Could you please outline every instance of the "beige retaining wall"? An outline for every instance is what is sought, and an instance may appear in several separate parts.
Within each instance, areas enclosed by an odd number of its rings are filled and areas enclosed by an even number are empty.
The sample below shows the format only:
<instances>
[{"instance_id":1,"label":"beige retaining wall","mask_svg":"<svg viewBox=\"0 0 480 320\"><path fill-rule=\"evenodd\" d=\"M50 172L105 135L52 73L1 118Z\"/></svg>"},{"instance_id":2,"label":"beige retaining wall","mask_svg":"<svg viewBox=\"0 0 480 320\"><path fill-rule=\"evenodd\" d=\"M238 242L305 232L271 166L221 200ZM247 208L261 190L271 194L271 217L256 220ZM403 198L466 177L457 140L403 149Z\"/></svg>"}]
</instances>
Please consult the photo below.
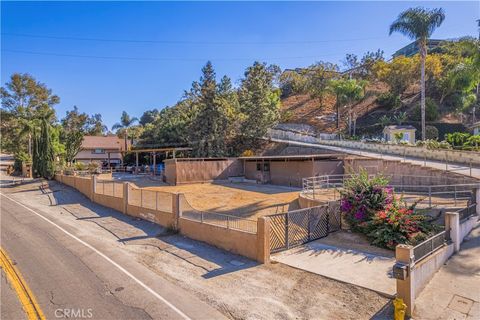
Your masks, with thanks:
<instances>
[{"instance_id":1,"label":"beige retaining wall","mask_svg":"<svg viewBox=\"0 0 480 320\"><path fill-rule=\"evenodd\" d=\"M172 208L172 212L162 211L128 204L128 197L129 187L128 183L123 183L123 193L121 197L117 196L105 195L94 192L95 182L90 178L71 176L55 174L55 180L69 185L75 188L87 196L92 194L92 201L131 216L140 218L161 225L161 226L178 230L182 234L193 239L205 242L214 246L218 247L263 263L268 263L270 258L269 231L269 220L262 217L257 220L257 233L249 233L187 219L181 217L181 209L179 205L179 198L185 196L182 194L172 194L172 197L168 198L172 204L160 206Z\"/></svg>"},{"instance_id":2,"label":"beige retaining wall","mask_svg":"<svg viewBox=\"0 0 480 320\"><path fill-rule=\"evenodd\" d=\"M95 193L94 198L94 202L102 205L116 210L120 212L124 212L124 205L123 198L115 197L112 196Z\"/></svg>"},{"instance_id":3,"label":"beige retaining wall","mask_svg":"<svg viewBox=\"0 0 480 320\"><path fill-rule=\"evenodd\" d=\"M168 228L174 229L176 224L176 218L175 214L167 212L159 211L132 205L127 205L127 213L128 215L136 217L152 222Z\"/></svg>"},{"instance_id":4,"label":"beige retaining wall","mask_svg":"<svg viewBox=\"0 0 480 320\"><path fill-rule=\"evenodd\" d=\"M459 251L460 245L463 241L464 237L470 232L478 220L478 215L472 216L464 222L460 222L458 212L450 212L445 215L445 227L450 230L450 234L451 242L424 258L417 262L414 262L414 247L409 245L398 245L396 248L396 261L407 266L408 270L406 280L397 279L397 297L401 298L407 306L406 315L412 316L415 305L415 300L435 274L454 253Z\"/></svg>"},{"instance_id":5,"label":"beige retaining wall","mask_svg":"<svg viewBox=\"0 0 480 320\"><path fill-rule=\"evenodd\" d=\"M425 158L429 160L445 161L459 163L466 165L480 165L480 152L468 151L442 150L431 150L424 148L412 146L393 145L377 143L370 143L355 141L327 140L320 140L316 141L321 144L333 146L343 147L375 152L380 153L420 158Z\"/></svg>"}]
</instances>

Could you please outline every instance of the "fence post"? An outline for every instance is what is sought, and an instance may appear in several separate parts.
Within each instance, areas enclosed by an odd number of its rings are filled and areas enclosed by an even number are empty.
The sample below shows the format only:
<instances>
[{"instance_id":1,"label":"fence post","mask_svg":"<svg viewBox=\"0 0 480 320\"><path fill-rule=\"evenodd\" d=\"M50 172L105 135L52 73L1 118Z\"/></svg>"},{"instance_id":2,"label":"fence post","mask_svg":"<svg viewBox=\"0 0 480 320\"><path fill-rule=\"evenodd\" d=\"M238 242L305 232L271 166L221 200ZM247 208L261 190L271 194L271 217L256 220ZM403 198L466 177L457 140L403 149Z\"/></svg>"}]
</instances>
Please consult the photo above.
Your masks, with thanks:
<instances>
[{"instance_id":1,"label":"fence post","mask_svg":"<svg viewBox=\"0 0 480 320\"><path fill-rule=\"evenodd\" d=\"M141 195L140 207L143 207L143 190L144 189L140 188L140 197Z\"/></svg>"},{"instance_id":2,"label":"fence post","mask_svg":"<svg viewBox=\"0 0 480 320\"><path fill-rule=\"evenodd\" d=\"M413 246L400 244L396 246L395 252L396 262L407 266L407 275L405 280L396 279L397 297L402 299L407 306L406 313L407 316L412 316L414 308L415 297L414 276L414 269L412 268L414 259Z\"/></svg>"},{"instance_id":3,"label":"fence post","mask_svg":"<svg viewBox=\"0 0 480 320\"><path fill-rule=\"evenodd\" d=\"M270 263L270 219L267 217L259 217L257 220L257 260L258 262L267 264Z\"/></svg>"},{"instance_id":4,"label":"fence post","mask_svg":"<svg viewBox=\"0 0 480 320\"><path fill-rule=\"evenodd\" d=\"M288 211L285 215L285 243L286 249L289 249L289 236L288 238L289 232L289 213Z\"/></svg>"},{"instance_id":5,"label":"fence post","mask_svg":"<svg viewBox=\"0 0 480 320\"><path fill-rule=\"evenodd\" d=\"M431 196L432 196L431 191L431 186L428 186L429 201L429 207L433 206L432 205L432 201Z\"/></svg>"},{"instance_id":6,"label":"fence post","mask_svg":"<svg viewBox=\"0 0 480 320\"><path fill-rule=\"evenodd\" d=\"M455 252L458 252L460 249L461 240L460 239L460 216L458 212L449 212L445 213L445 229L449 232L451 241L453 242L454 246Z\"/></svg>"},{"instance_id":7,"label":"fence post","mask_svg":"<svg viewBox=\"0 0 480 320\"><path fill-rule=\"evenodd\" d=\"M180 194L175 193L173 194L172 195L172 203L173 223L173 228L174 230L178 230L179 226L179 219L181 215Z\"/></svg>"},{"instance_id":8,"label":"fence post","mask_svg":"<svg viewBox=\"0 0 480 320\"><path fill-rule=\"evenodd\" d=\"M92 202L95 202L95 196L97 184L97 177L96 175L92 175L91 184L91 196L90 198Z\"/></svg>"},{"instance_id":9,"label":"fence post","mask_svg":"<svg viewBox=\"0 0 480 320\"><path fill-rule=\"evenodd\" d=\"M475 191L476 196L474 197L476 197L475 201L476 205L476 214L479 215L480 215L480 187L478 188L476 188Z\"/></svg>"},{"instance_id":10,"label":"fence post","mask_svg":"<svg viewBox=\"0 0 480 320\"><path fill-rule=\"evenodd\" d=\"M129 183L127 182L125 183L123 183L123 212L124 214L128 214L128 201ZM115 190L115 186L114 184L114 188Z\"/></svg>"}]
</instances>

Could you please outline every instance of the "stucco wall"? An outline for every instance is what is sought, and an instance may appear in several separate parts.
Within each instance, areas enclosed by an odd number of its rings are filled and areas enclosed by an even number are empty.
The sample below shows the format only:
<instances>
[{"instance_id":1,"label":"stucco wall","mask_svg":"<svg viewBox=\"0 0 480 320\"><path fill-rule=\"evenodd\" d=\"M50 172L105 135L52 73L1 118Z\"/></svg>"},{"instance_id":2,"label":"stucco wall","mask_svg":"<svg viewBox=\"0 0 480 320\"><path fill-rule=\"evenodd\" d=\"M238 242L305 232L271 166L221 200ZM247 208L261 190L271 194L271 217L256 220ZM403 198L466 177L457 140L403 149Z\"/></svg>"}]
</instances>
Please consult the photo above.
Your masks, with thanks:
<instances>
[{"instance_id":1,"label":"stucco wall","mask_svg":"<svg viewBox=\"0 0 480 320\"><path fill-rule=\"evenodd\" d=\"M190 238L201 241L237 254L245 256L251 259L257 260L257 234L248 233L216 226L204 223L194 221L183 218L179 218L180 233Z\"/></svg>"},{"instance_id":2,"label":"stucco wall","mask_svg":"<svg viewBox=\"0 0 480 320\"><path fill-rule=\"evenodd\" d=\"M127 214L136 217L155 223L168 228L172 228L175 223L175 215L172 213L154 210L140 207L131 205L127 205Z\"/></svg>"},{"instance_id":3,"label":"stucco wall","mask_svg":"<svg viewBox=\"0 0 480 320\"><path fill-rule=\"evenodd\" d=\"M430 256L426 258L418 263L413 267L414 273L413 281L415 296L418 296L426 285L431 280L433 276L442 266L454 252L454 244L449 244L440 249Z\"/></svg>"},{"instance_id":4,"label":"stucco wall","mask_svg":"<svg viewBox=\"0 0 480 320\"><path fill-rule=\"evenodd\" d=\"M228 177L243 175L243 169L242 162L234 158L229 159L200 159L190 160L170 159L165 161L167 175L167 182L173 184L195 183L208 182L218 180L228 180Z\"/></svg>"},{"instance_id":5,"label":"stucco wall","mask_svg":"<svg viewBox=\"0 0 480 320\"><path fill-rule=\"evenodd\" d=\"M75 188L83 194L90 198L91 196L92 185L92 181L91 178L79 177L75 177Z\"/></svg>"},{"instance_id":6,"label":"stucco wall","mask_svg":"<svg viewBox=\"0 0 480 320\"><path fill-rule=\"evenodd\" d=\"M122 212L124 211L124 204L122 199L118 197L109 196L107 195L103 195L95 193L94 198L94 202L95 202L102 205L116 210Z\"/></svg>"},{"instance_id":7,"label":"stucco wall","mask_svg":"<svg viewBox=\"0 0 480 320\"><path fill-rule=\"evenodd\" d=\"M343 174L343 161L314 160L316 161L308 160L303 161L299 160L278 161L266 160L262 162L261 160L255 161L251 161L245 160L245 178L247 179L256 180L263 183L270 183L275 185L279 185L297 187L302 187L302 179L308 177L318 175ZM270 163L270 171L268 172L257 171L257 163Z\"/></svg>"}]
</instances>

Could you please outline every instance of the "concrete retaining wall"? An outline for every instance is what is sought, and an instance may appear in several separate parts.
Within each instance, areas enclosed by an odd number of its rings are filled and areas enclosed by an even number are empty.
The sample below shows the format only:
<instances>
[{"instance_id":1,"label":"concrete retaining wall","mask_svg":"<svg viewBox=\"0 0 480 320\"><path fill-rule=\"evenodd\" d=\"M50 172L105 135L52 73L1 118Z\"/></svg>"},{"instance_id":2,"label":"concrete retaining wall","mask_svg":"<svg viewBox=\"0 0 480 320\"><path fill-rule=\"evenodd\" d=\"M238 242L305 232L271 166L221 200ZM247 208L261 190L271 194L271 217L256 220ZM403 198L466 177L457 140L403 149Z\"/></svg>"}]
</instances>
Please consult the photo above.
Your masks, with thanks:
<instances>
[{"instance_id":1,"label":"concrete retaining wall","mask_svg":"<svg viewBox=\"0 0 480 320\"><path fill-rule=\"evenodd\" d=\"M115 197L112 196L95 193L94 198L94 202L103 205L103 206L111 208L120 212L124 212L124 207L123 198Z\"/></svg>"},{"instance_id":2,"label":"concrete retaining wall","mask_svg":"<svg viewBox=\"0 0 480 320\"><path fill-rule=\"evenodd\" d=\"M127 205L127 214L131 216L140 218L160 225L164 227L171 228L173 229L176 223L175 218L176 218L175 214L166 212L149 209L132 205Z\"/></svg>"},{"instance_id":3,"label":"concrete retaining wall","mask_svg":"<svg viewBox=\"0 0 480 320\"><path fill-rule=\"evenodd\" d=\"M442 266L449 258L454 252L454 244L450 244L445 246L427 258L421 261L413 267L412 272L414 273L413 282L415 297L417 297L428 283L432 279L434 275Z\"/></svg>"},{"instance_id":4,"label":"concrete retaining wall","mask_svg":"<svg viewBox=\"0 0 480 320\"><path fill-rule=\"evenodd\" d=\"M190 238L208 243L212 245L249 258L257 261L257 234L248 233L217 226L190 220L181 217L179 220L180 233Z\"/></svg>"},{"instance_id":5,"label":"concrete retaining wall","mask_svg":"<svg viewBox=\"0 0 480 320\"><path fill-rule=\"evenodd\" d=\"M450 163L457 163L467 165L480 165L480 152L447 150L432 150L420 147L399 145L393 145L377 143L370 143L355 141L329 140L322 140L318 139L317 142L321 144L333 146L349 148L386 154L419 158L426 158L427 160L446 161Z\"/></svg>"}]
</instances>

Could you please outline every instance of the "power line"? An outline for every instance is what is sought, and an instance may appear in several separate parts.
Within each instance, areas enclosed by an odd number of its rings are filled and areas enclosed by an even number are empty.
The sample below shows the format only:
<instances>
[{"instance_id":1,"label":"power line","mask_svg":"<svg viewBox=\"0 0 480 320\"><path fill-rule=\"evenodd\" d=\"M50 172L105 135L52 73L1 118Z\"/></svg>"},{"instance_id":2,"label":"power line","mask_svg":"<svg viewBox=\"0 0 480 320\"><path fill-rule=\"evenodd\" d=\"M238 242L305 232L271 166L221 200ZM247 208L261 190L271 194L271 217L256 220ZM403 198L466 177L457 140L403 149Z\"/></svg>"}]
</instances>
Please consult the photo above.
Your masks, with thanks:
<instances>
[{"instance_id":1,"label":"power line","mask_svg":"<svg viewBox=\"0 0 480 320\"><path fill-rule=\"evenodd\" d=\"M40 35L16 33L4 33L2 35L10 36L34 38L65 40L85 41L108 42L142 43L174 44L189 44L222 45L235 45L258 44L266 45L275 44L310 44L319 43L342 42L373 40L385 39L388 37L374 37L362 38L340 39L318 40L304 40L282 41L205 41L183 40L149 40L145 39L141 40L133 39L115 39L101 38L79 37L62 36Z\"/></svg>"},{"instance_id":2,"label":"power line","mask_svg":"<svg viewBox=\"0 0 480 320\"><path fill-rule=\"evenodd\" d=\"M304 59L317 59L323 57L339 55L344 53L334 53L311 56L299 56L283 57L253 58L255 57L245 58L241 57L235 58L199 58L155 57L137 57L115 56L82 55L74 54L68 54L49 52L42 52L19 50L6 49L2 49L1 52L7 52L25 54L35 55L52 56L62 57L85 58L95 59L114 60L124 60L147 61L205 61L209 60L216 61L226 61L249 60L249 61L256 60L262 60L266 61L273 60Z\"/></svg>"}]
</instances>

